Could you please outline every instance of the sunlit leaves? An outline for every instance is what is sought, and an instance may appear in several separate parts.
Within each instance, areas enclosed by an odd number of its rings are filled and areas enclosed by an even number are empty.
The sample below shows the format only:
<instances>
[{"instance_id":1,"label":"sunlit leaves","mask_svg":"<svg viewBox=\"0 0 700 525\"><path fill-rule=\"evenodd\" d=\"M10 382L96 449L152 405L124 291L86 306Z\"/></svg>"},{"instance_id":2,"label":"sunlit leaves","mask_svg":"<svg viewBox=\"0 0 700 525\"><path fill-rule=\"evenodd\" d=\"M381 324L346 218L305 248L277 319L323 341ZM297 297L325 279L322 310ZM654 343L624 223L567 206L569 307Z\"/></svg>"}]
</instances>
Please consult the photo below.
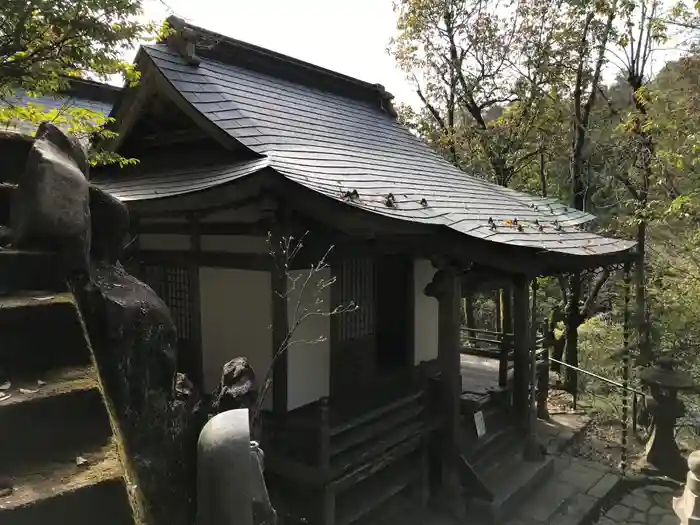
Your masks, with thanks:
<instances>
[{"instance_id":1,"label":"sunlit leaves","mask_svg":"<svg viewBox=\"0 0 700 525\"><path fill-rule=\"evenodd\" d=\"M26 130L46 119L85 139L109 133L103 129L107 119L103 115L68 104L49 110L31 102L25 106L13 104L15 94L27 94L32 98L61 92L69 88L70 78L85 77L106 80L118 74L131 86L138 81L139 76L133 65L122 58L124 51L155 36L158 29L154 24L141 22L141 0L4 0L0 6L0 126L13 127L23 120ZM103 153L93 153L93 161L131 162L116 155ZM159 31L162 35L169 28L163 27Z\"/></svg>"}]
</instances>

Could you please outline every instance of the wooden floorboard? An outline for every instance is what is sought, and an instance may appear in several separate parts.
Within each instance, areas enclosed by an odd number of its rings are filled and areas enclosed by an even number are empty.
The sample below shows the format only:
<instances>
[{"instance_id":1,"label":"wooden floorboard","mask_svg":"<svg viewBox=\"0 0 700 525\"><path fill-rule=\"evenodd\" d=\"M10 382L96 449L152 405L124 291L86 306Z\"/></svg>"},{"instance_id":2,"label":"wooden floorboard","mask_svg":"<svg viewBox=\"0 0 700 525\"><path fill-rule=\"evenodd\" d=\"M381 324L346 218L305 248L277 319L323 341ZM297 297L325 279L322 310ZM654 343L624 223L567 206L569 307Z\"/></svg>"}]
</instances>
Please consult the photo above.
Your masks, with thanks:
<instances>
[{"instance_id":1,"label":"wooden floorboard","mask_svg":"<svg viewBox=\"0 0 700 525\"><path fill-rule=\"evenodd\" d=\"M461 364L460 371L462 379L462 392L467 393L484 394L494 388L498 388L498 382L499 360L490 358L465 354L461 354ZM509 372L510 377L512 374L512 368Z\"/></svg>"}]
</instances>

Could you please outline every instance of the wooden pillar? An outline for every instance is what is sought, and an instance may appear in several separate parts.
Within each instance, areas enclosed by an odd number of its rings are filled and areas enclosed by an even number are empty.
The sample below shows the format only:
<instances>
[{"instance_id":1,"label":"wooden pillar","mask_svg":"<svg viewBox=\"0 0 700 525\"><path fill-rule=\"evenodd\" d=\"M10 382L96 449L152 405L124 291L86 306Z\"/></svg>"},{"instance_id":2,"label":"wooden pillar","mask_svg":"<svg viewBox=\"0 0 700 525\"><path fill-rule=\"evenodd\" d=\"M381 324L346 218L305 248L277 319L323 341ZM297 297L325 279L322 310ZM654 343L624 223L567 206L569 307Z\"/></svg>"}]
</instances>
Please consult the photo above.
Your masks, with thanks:
<instances>
[{"instance_id":1,"label":"wooden pillar","mask_svg":"<svg viewBox=\"0 0 700 525\"><path fill-rule=\"evenodd\" d=\"M289 331L288 320L288 254L284 253L284 245L287 226L283 204L275 199L267 199L264 212L269 231L273 262L271 272L272 340L272 378L273 412L277 415L286 414L288 405L288 348L285 348Z\"/></svg>"},{"instance_id":2,"label":"wooden pillar","mask_svg":"<svg viewBox=\"0 0 700 525\"><path fill-rule=\"evenodd\" d=\"M529 398L529 353L531 341L529 331L529 294L528 279L523 275L518 275L514 278L513 295L513 320L514 342L514 380L513 403L517 420L523 431L527 431L529 424L528 402Z\"/></svg>"},{"instance_id":3,"label":"wooden pillar","mask_svg":"<svg viewBox=\"0 0 700 525\"><path fill-rule=\"evenodd\" d=\"M190 232L191 249L193 256L189 266L190 276L190 306L191 340L193 356L190 362L193 367L192 373L194 376L191 380L201 388L204 384L203 371L203 355L202 336L201 313L201 295L199 273L199 262L201 250L200 219L195 213L188 217Z\"/></svg>"},{"instance_id":4,"label":"wooden pillar","mask_svg":"<svg viewBox=\"0 0 700 525\"><path fill-rule=\"evenodd\" d=\"M441 372L440 385L440 404L442 411L441 443L442 447L442 482L446 500L458 516L463 510L461 485L459 475L461 431L459 402L461 393L460 352L461 298L461 282L455 269L447 268L438 271L425 289L426 295L434 297L438 300L439 308L438 335L438 360Z\"/></svg>"}]
</instances>

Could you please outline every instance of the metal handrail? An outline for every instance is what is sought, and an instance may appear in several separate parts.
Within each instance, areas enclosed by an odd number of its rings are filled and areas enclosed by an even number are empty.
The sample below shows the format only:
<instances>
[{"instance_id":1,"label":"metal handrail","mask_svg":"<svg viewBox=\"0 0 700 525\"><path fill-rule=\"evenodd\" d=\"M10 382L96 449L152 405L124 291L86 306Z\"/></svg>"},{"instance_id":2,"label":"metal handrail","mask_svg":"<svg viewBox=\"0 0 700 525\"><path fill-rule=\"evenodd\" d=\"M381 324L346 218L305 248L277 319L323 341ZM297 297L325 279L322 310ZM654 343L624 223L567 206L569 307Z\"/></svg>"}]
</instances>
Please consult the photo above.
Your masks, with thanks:
<instances>
[{"instance_id":1,"label":"metal handrail","mask_svg":"<svg viewBox=\"0 0 700 525\"><path fill-rule=\"evenodd\" d=\"M508 338L513 338L515 334L508 332L504 333L504 332L493 331L491 330L471 327L463 325L459 328L463 331L475 332L485 334L497 336L504 336Z\"/></svg>"},{"instance_id":2,"label":"metal handrail","mask_svg":"<svg viewBox=\"0 0 700 525\"><path fill-rule=\"evenodd\" d=\"M623 384L609 379L586 370L580 368L562 361L556 359L550 356L549 359L551 361L575 370L589 376L593 377L602 381L613 385L619 388L628 390L636 394L641 396L646 397L646 393L635 389L628 386L624 386Z\"/></svg>"},{"instance_id":3,"label":"metal handrail","mask_svg":"<svg viewBox=\"0 0 700 525\"><path fill-rule=\"evenodd\" d=\"M551 361L572 369L599 380L614 386L624 391L628 391L633 393L632 405L632 428L634 433L636 434L637 430L638 396L642 396L646 400L646 393L630 387L623 384L575 366L556 359L550 356L547 358ZM576 395L574 395L574 408L576 405Z\"/></svg>"}]
</instances>

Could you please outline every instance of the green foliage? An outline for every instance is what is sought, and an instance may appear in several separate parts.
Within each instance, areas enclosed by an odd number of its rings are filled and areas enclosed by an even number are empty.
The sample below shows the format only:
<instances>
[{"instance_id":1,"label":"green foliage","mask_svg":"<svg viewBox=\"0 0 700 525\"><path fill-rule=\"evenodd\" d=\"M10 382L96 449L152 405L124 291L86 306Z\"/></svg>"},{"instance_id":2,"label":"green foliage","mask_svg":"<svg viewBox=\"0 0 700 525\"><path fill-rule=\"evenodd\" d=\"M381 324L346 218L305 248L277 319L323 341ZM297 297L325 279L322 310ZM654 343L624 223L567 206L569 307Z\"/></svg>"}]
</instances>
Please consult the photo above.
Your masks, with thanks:
<instances>
[{"instance_id":1,"label":"green foliage","mask_svg":"<svg viewBox=\"0 0 700 525\"><path fill-rule=\"evenodd\" d=\"M153 24L141 22L141 0L4 0L0 6L0 104L0 125L8 126L20 120L36 123L47 120L57 123L81 136L105 135L103 128L107 122L103 114L73 107L47 110L37 105L22 107L12 104L12 94L47 95L62 92L69 87L71 78L93 78L105 81L118 74L130 83L138 82L138 74L133 65L122 58L124 53L142 41L153 37L158 30ZM91 161L130 163L134 162L106 152L95 152Z\"/></svg>"},{"instance_id":2,"label":"green foliage","mask_svg":"<svg viewBox=\"0 0 700 525\"><path fill-rule=\"evenodd\" d=\"M573 133L584 126L585 138L581 152L583 207L599 217L592 227L599 233L644 240L645 271L631 298L633 328L641 328L635 310L643 309L651 320L651 343L655 354L668 352L680 357L700 376L700 250L700 78L700 51L696 47L700 33L700 9L693 3L666 4L655 0L582 1L561 3L544 0L528 0L514 4L501 4L493 0L400 0L396 3L397 35L389 47L401 67L414 78L424 105L420 110L405 108L402 112L403 121L460 168L520 189L572 201ZM580 329L581 365L608 377L620 378L619 357L613 353L621 347L622 304L619 275L614 274L598 293ZM563 307L567 284L555 278L539 279L537 319ZM658 48L689 43L681 58L656 71ZM474 309L479 325L491 326L481 300L477 298ZM595 276L584 278L581 310L594 287ZM594 85L595 64L602 51L604 75L601 83ZM582 110L591 98L589 121L582 122ZM605 76L618 68L619 76L610 83Z\"/></svg>"}]
</instances>

